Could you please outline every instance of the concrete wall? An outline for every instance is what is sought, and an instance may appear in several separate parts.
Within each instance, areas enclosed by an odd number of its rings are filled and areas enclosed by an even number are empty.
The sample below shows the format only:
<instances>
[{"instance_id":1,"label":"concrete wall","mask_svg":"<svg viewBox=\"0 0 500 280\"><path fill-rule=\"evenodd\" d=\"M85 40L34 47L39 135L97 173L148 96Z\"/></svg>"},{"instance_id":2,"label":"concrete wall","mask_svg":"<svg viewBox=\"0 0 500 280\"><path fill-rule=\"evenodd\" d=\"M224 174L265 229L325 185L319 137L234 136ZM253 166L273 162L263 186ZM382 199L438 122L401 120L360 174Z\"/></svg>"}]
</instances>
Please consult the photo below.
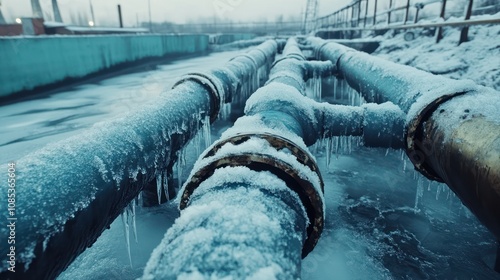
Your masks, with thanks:
<instances>
[{"instance_id":1,"label":"concrete wall","mask_svg":"<svg viewBox=\"0 0 500 280\"><path fill-rule=\"evenodd\" d=\"M144 58L159 57L176 54L188 54L208 50L208 35L114 35L95 36L64 36L24 37L0 38L0 97L5 97L14 93L33 89L37 87L60 82L68 78L80 78L123 63L136 61Z\"/></svg>"}]
</instances>

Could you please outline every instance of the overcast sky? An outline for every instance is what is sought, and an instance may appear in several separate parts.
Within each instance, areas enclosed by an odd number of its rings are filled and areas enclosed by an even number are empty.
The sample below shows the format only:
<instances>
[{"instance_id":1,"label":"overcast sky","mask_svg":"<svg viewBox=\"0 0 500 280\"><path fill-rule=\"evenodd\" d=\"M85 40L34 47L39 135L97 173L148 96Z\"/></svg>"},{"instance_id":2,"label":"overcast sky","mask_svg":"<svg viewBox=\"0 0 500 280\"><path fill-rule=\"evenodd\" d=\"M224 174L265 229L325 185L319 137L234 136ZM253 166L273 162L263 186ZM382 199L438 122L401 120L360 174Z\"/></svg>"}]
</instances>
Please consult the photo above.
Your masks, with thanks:
<instances>
[{"instance_id":1,"label":"overcast sky","mask_svg":"<svg viewBox=\"0 0 500 280\"><path fill-rule=\"evenodd\" d=\"M266 20L274 21L279 15L283 15L285 20L291 16L303 16L307 0L151 0L152 21L157 22L169 21L179 23L184 23L190 20L206 19L215 17L245 22ZM137 21L149 21L148 0L92 0L97 25L113 25L118 24L117 7L119 3L122 7L123 18L125 26L135 26ZM18 17L28 17L32 15L30 0L1 0L1 9L6 20L12 22ZM81 14L91 20L89 0L58 0L63 20L69 22L72 15ZM319 0L319 14L324 15L334 11L352 1L350 0ZM39 0L46 19L52 18L52 9L51 0Z\"/></svg>"}]
</instances>

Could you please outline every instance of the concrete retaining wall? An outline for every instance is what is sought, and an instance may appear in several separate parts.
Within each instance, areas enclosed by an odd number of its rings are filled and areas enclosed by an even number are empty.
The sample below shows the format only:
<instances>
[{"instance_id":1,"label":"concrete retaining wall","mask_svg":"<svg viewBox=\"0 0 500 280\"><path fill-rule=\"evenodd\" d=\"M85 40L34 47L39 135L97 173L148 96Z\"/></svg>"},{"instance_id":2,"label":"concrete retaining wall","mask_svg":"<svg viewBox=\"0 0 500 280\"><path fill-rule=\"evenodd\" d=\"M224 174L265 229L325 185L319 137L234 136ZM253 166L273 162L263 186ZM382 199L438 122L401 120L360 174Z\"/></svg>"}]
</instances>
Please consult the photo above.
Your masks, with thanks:
<instances>
[{"instance_id":1,"label":"concrete retaining wall","mask_svg":"<svg viewBox=\"0 0 500 280\"><path fill-rule=\"evenodd\" d=\"M208 35L114 35L99 36L59 36L27 37L0 37L0 98L19 92L28 91L40 86L44 86L60 82L68 78L80 78L109 68L123 63L132 62L147 58L160 57L177 54L189 54L204 51L208 49Z\"/></svg>"}]
</instances>

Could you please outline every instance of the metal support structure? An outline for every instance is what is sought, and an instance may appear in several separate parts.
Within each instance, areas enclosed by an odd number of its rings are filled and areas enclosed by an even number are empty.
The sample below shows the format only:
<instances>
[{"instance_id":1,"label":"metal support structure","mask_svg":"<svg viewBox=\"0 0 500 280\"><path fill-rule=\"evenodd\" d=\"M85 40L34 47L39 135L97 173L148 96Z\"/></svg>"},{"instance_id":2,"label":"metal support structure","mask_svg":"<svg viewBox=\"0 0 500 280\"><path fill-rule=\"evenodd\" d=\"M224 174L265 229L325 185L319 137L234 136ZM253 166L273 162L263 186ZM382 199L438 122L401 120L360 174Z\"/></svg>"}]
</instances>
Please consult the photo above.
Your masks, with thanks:
<instances>
[{"instance_id":1,"label":"metal support structure","mask_svg":"<svg viewBox=\"0 0 500 280\"><path fill-rule=\"evenodd\" d=\"M122 28L123 28L123 22L122 18L121 5L117 5L118 12L119 22L119 27Z\"/></svg>"},{"instance_id":2,"label":"metal support structure","mask_svg":"<svg viewBox=\"0 0 500 280\"><path fill-rule=\"evenodd\" d=\"M0 24L6 24L6 22L2 13L1 4L1 0L0 3Z\"/></svg>"},{"instance_id":3,"label":"metal support structure","mask_svg":"<svg viewBox=\"0 0 500 280\"><path fill-rule=\"evenodd\" d=\"M16 220L16 231L24 234L16 236L16 273L10 273L7 262L0 263L0 279L53 279L73 261L75 257L89 247L146 185L164 172L177 153L201 128L206 117L216 117L222 104L230 100L224 97L238 95L242 90L237 85L249 84L250 90L255 90L249 80L234 81L239 77L254 77L248 71L255 71L255 66L269 67L277 51L277 42L267 41L254 49L245 56L229 62L214 75L202 74L185 77L169 92L160 96L155 102L124 117L99 124L86 131L85 137L76 136L54 144L21 159L16 163L16 207L23 210L22 219ZM1 227L0 239L7 240L9 232L7 227ZM7 212L7 205L0 204L0 211ZM249 59L253 61L250 67L242 67ZM0 254L7 255L6 248L2 247Z\"/></svg>"},{"instance_id":4,"label":"metal support structure","mask_svg":"<svg viewBox=\"0 0 500 280\"><path fill-rule=\"evenodd\" d=\"M391 15L392 11L391 11L393 7L393 0L389 0L389 9L387 13L387 25L390 25L391 21Z\"/></svg>"},{"instance_id":5,"label":"metal support structure","mask_svg":"<svg viewBox=\"0 0 500 280\"><path fill-rule=\"evenodd\" d=\"M439 17L444 20L445 18L445 13L447 0L442 0L441 10L440 11L440 15ZM438 27L436 30L436 43L439 43L440 41L443 37L442 31L442 27Z\"/></svg>"},{"instance_id":6,"label":"metal support structure","mask_svg":"<svg viewBox=\"0 0 500 280\"><path fill-rule=\"evenodd\" d=\"M469 28L468 26L464 26L461 30L460 38L459 43L460 44L468 41L468 32ZM465 16L464 20L469 20L471 16L472 12L473 2L473 0L469 0L469 3L467 7Z\"/></svg>"},{"instance_id":7,"label":"metal support structure","mask_svg":"<svg viewBox=\"0 0 500 280\"><path fill-rule=\"evenodd\" d=\"M35 18L43 18L43 14L41 6L39 2L39 0L31 0L31 4L33 16Z\"/></svg>"},{"instance_id":8,"label":"metal support structure","mask_svg":"<svg viewBox=\"0 0 500 280\"><path fill-rule=\"evenodd\" d=\"M404 24L406 24L408 20L409 16L410 2L410 0L407 0L406 8L405 11L405 15Z\"/></svg>"},{"instance_id":9,"label":"metal support structure","mask_svg":"<svg viewBox=\"0 0 500 280\"><path fill-rule=\"evenodd\" d=\"M369 0L364 1L366 2L365 9L364 20L363 27L366 27L368 14Z\"/></svg>"},{"instance_id":10,"label":"metal support structure","mask_svg":"<svg viewBox=\"0 0 500 280\"><path fill-rule=\"evenodd\" d=\"M52 5L54 16L54 20L57 22L63 22L62 18L58 4L57 0L52 0Z\"/></svg>"},{"instance_id":11,"label":"metal support structure","mask_svg":"<svg viewBox=\"0 0 500 280\"><path fill-rule=\"evenodd\" d=\"M453 80L415 69L411 67L392 63L340 45L312 37L309 42L316 47L316 53L319 59L332 61L336 66L336 75L346 79L349 85L362 94L366 100L377 102L391 101L396 104L407 114L405 142L406 153L418 171L430 179L446 183L457 195L461 200L494 235L500 240L500 156L500 114L495 104L500 104L500 94L492 89L479 86L468 80Z\"/></svg>"},{"instance_id":12,"label":"metal support structure","mask_svg":"<svg viewBox=\"0 0 500 280\"><path fill-rule=\"evenodd\" d=\"M305 34L307 34L315 29L318 6L318 1L316 0L308 0L304 17L304 22L303 27Z\"/></svg>"},{"instance_id":13,"label":"metal support structure","mask_svg":"<svg viewBox=\"0 0 500 280\"><path fill-rule=\"evenodd\" d=\"M376 25L376 21L377 9L378 0L375 0L374 7L373 20L373 24L371 25Z\"/></svg>"}]
</instances>

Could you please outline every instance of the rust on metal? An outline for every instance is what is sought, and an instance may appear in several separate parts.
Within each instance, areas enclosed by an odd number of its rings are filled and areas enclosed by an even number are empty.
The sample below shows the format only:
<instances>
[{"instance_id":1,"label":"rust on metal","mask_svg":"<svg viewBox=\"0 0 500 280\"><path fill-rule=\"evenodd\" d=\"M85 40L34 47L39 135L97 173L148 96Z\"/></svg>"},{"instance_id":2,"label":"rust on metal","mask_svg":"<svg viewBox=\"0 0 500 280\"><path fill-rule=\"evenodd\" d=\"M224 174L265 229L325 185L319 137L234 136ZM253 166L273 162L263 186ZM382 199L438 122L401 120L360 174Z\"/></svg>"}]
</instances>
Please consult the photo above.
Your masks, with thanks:
<instances>
[{"instance_id":1,"label":"rust on metal","mask_svg":"<svg viewBox=\"0 0 500 280\"><path fill-rule=\"evenodd\" d=\"M226 167L244 166L256 171L269 171L285 182L288 187L298 195L306 211L310 223L307 229L307 238L303 246L302 257L306 257L314 248L320 238L324 223L323 203L320 194L311 182L302 178L299 171L288 163L278 158L269 155L257 153L240 153L227 155L225 157L214 160L196 171L187 182L182 194L179 208L182 210L188 206L190 198L193 193L200 184L214 174L216 169ZM317 174L322 192L324 189L324 183L318 168L315 162L309 154L291 141L283 137L265 133L248 134L239 134L219 142L214 145L211 150L204 155L204 158L209 158L215 155L225 144L230 143L234 145L238 145L247 141L254 136L265 140L273 147L279 151L284 149L288 149L298 162L308 167Z\"/></svg>"}]
</instances>

